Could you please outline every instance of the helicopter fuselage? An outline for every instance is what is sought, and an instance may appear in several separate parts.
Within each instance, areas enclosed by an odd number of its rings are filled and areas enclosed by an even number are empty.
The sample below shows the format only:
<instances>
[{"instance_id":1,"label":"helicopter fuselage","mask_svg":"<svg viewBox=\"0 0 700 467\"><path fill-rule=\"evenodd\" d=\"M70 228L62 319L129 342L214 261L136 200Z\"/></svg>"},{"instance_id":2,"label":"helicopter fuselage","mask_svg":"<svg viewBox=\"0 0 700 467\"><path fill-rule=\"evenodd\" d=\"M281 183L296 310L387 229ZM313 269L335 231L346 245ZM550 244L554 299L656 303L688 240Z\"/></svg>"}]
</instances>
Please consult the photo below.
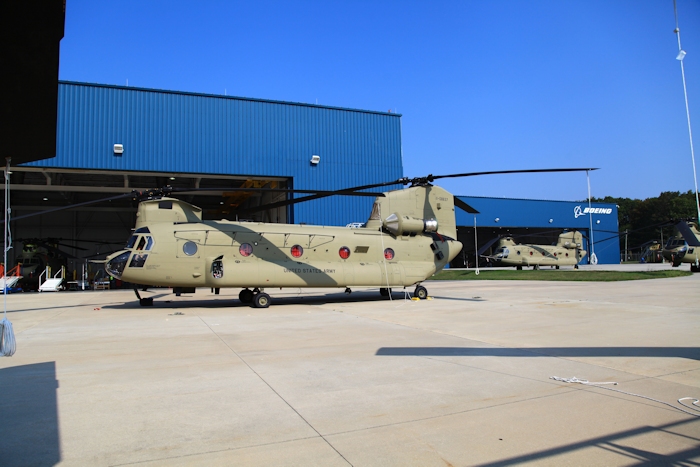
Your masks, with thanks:
<instances>
[{"instance_id":1,"label":"helicopter fuselage","mask_svg":"<svg viewBox=\"0 0 700 467\"><path fill-rule=\"evenodd\" d=\"M141 202L136 228L125 249L110 256L106 264L106 271L116 278L136 284L188 288L200 287L221 288L231 287L252 288L279 287L349 287L353 286L386 287L408 286L419 283L441 269L458 254L463 245L458 241L432 233L408 232L396 235L377 229L225 221L201 221L199 208L178 200L164 199Z\"/></svg>"}]
</instances>

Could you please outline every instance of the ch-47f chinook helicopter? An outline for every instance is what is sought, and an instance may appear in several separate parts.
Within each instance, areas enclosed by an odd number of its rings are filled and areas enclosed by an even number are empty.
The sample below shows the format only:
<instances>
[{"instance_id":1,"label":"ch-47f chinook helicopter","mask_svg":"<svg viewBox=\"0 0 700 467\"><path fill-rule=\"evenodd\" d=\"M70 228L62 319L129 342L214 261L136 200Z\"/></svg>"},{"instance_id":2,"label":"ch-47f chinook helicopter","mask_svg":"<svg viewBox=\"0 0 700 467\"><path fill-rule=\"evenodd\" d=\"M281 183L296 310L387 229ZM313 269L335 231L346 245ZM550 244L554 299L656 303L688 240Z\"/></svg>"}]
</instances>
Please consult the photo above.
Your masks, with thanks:
<instances>
[{"instance_id":1,"label":"ch-47f chinook helicopter","mask_svg":"<svg viewBox=\"0 0 700 467\"><path fill-rule=\"evenodd\" d=\"M462 245L456 238L455 205L472 214L477 211L445 190L430 183L437 179L492 174L583 171L596 169L534 169L430 176L351 188L332 192L316 192L312 195L262 206L261 210L333 195L376 196L371 215L363 228L355 228L226 221L203 221L201 208L169 196L172 190L151 191L139 204L135 229L124 250L115 253L106 258L105 269L112 277L135 284L172 287L176 293L193 292L196 287L221 288L242 288L238 299L259 308L268 308L271 298L264 290L269 288L300 287L344 288L349 293L352 287L378 287L382 296L388 296L393 288L415 286L414 296L423 299L429 295L422 282L445 267L461 251ZM381 193L367 193L362 190L397 184L412 185L408 188ZM141 305L152 305L152 299L141 299L136 289Z\"/></svg>"},{"instance_id":2,"label":"ch-47f chinook helicopter","mask_svg":"<svg viewBox=\"0 0 700 467\"><path fill-rule=\"evenodd\" d=\"M553 245L523 244L517 244L512 237L501 238L493 255L487 257L495 262L495 266L515 266L517 270L522 270L523 266L532 266L535 270L543 266L552 266L558 269L562 266L572 266L577 269L580 261L586 256L587 252L582 249L582 235L579 231L562 232L558 238L557 243Z\"/></svg>"},{"instance_id":3,"label":"ch-47f chinook helicopter","mask_svg":"<svg viewBox=\"0 0 700 467\"><path fill-rule=\"evenodd\" d=\"M256 212L329 196L370 196L376 198L369 218L363 228L299 225L219 220L203 220L201 208L173 197L174 192L189 195L197 191L222 191L222 188L172 188L124 194L89 202L90 204L130 197L139 203L135 228L125 248L108 256L105 261L105 270L113 277L133 284L141 305L152 305L152 298L141 298L137 289L138 285L172 287L175 293L193 292L198 287L212 288L216 293L222 288L240 288L239 300L259 308L269 307L271 298L264 289L291 287L297 288L310 287L344 288L349 293L352 287L377 287L383 296L390 296L392 288L414 287L414 297L426 298L428 293L422 282L446 266L461 250L462 244L457 240L455 206L475 215L479 212L443 189L431 184L436 179L498 174L591 171L591 168L564 168L497 171L427 176L330 191L297 190L277 188L225 188L224 191L258 192L269 191L307 194L303 196L258 206ZM410 185L410 187L381 193L363 191L391 185ZM69 209L75 205L57 208L46 212Z\"/></svg>"},{"instance_id":4,"label":"ch-47f chinook helicopter","mask_svg":"<svg viewBox=\"0 0 700 467\"><path fill-rule=\"evenodd\" d=\"M700 272L700 232L693 222L681 221L676 224L677 229L681 235L669 238L663 250L663 257L671 263L673 267L677 267L684 263L690 263L690 270L693 272Z\"/></svg>"}]
</instances>

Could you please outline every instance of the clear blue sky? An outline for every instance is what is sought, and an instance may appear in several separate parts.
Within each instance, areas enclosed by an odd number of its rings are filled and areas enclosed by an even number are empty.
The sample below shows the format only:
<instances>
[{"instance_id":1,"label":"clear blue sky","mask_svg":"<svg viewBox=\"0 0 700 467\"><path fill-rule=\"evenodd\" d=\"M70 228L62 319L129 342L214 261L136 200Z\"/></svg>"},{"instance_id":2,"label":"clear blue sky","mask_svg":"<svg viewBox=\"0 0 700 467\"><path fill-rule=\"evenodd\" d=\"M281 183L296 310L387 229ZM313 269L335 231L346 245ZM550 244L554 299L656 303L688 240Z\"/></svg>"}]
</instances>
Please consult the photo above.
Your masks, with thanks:
<instances>
[{"instance_id":1,"label":"clear blue sky","mask_svg":"<svg viewBox=\"0 0 700 467\"><path fill-rule=\"evenodd\" d=\"M60 79L161 89L269 99L382 111L392 110L402 114L404 174L408 176L494 170L563 167L601 167L591 174L592 196L653 197L664 191L688 191L694 187L683 91L672 0L486 1L255 1L67 0L65 36L61 43ZM586 174L477 176L438 183L458 195L573 200L587 197ZM700 1L677 0L691 117L700 161Z\"/></svg>"}]
</instances>

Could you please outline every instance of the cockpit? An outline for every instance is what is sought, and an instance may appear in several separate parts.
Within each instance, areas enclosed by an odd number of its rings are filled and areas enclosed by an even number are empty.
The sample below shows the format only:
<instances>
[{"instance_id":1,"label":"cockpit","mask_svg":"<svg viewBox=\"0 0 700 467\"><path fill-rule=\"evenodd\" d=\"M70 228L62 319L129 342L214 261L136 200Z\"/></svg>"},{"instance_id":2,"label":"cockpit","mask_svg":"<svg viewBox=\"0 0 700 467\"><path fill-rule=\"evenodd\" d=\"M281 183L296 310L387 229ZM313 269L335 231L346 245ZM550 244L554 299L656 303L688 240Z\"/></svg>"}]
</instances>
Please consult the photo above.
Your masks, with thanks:
<instances>
[{"instance_id":1,"label":"cockpit","mask_svg":"<svg viewBox=\"0 0 700 467\"><path fill-rule=\"evenodd\" d=\"M143 268L148 258L148 252L152 250L154 243L153 237L150 235L150 231L146 226L135 230L133 235L129 239L125 247L126 251L115 257L106 263L105 268L110 275L117 278L121 277L127 264L131 268Z\"/></svg>"},{"instance_id":2,"label":"cockpit","mask_svg":"<svg viewBox=\"0 0 700 467\"><path fill-rule=\"evenodd\" d=\"M496 258L507 258L509 254L510 253L508 248L506 247L500 247L496 249L494 254Z\"/></svg>"}]
</instances>

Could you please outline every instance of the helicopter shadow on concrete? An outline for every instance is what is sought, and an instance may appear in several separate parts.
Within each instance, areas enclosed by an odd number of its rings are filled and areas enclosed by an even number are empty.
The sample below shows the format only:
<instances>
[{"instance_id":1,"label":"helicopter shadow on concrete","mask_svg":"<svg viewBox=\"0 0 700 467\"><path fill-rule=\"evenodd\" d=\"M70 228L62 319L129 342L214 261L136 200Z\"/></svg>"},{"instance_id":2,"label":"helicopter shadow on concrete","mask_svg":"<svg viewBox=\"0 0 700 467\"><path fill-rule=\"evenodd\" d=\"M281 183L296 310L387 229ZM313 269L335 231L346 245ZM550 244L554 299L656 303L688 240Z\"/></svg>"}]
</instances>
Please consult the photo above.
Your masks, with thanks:
<instances>
[{"instance_id":1,"label":"helicopter shadow on concrete","mask_svg":"<svg viewBox=\"0 0 700 467\"><path fill-rule=\"evenodd\" d=\"M272 306L295 305L306 305L319 306L329 304L371 303L380 302L392 303L389 298L380 295L378 290L371 290L354 291L350 294L343 292L337 292L321 294L310 294L304 293L297 295L292 295L288 292L283 296L275 296L272 300ZM194 308L252 308L250 304L241 303L239 299L232 296L226 297L207 294L206 298L196 299L189 298L182 300L170 293L164 293L155 295L143 295L143 297L153 298L153 308L183 309ZM135 296L133 301L128 301L123 304L102 306L103 309L126 309L143 308ZM391 300L395 302L410 300L412 294L408 292L393 290ZM441 300L484 301L480 297L470 298L434 297Z\"/></svg>"},{"instance_id":2,"label":"helicopter shadow on concrete","mask_svg":"<svg viewBox=\"0 0 700 467\"><path fill-rule=\"evenodd\" d=\"M497 347L493 348L473 347L383 347L378 349L375 355L380 356L414 356L437 357L459 356L468 357L557 357L561 358L574 357L640 357L683 358L700 361L700 347L545 347L523 348L511 348Z\"/></svg>"},{"instance_id":3,"label":"helicopter shadow on concrete","mask_svg":"<svg viewBox=\"0 0 700 467\"><path fill-rule=\"evenodd\" d=\"M0 400L0 412L2 416L2 424L0 424L0 465L6 467L36 465L55 465L61 461L60 444L60 435L57 405L57 393L56 364L52 361L0 369L0 377L2 392Z\"/></svg>"},{"instance_id":4,"label":"helicopter shadow on concrete","mask_svg":"<svg viewBox=\"0 0 700 467\"><path fill-rule=\"evenodd\" d=\"M630 465L644 466L659 465L697 465L696 460L700 453L700 446L689 446L687 436L697 431L698 419L693 418L655 426L651 425L634 428L551 448L511 457L488 463L476 464L480 467L504 467L528 463L537 463L541 461L553 462L556 456L593 449L602 449L617 452L626 457ZM658 435L678 439L678 446L687 446L678 451L659 453L659 449L651 446L645 449L641 449L630 446L630 441L645 435Z\"/></svg>"}]
</instances>

